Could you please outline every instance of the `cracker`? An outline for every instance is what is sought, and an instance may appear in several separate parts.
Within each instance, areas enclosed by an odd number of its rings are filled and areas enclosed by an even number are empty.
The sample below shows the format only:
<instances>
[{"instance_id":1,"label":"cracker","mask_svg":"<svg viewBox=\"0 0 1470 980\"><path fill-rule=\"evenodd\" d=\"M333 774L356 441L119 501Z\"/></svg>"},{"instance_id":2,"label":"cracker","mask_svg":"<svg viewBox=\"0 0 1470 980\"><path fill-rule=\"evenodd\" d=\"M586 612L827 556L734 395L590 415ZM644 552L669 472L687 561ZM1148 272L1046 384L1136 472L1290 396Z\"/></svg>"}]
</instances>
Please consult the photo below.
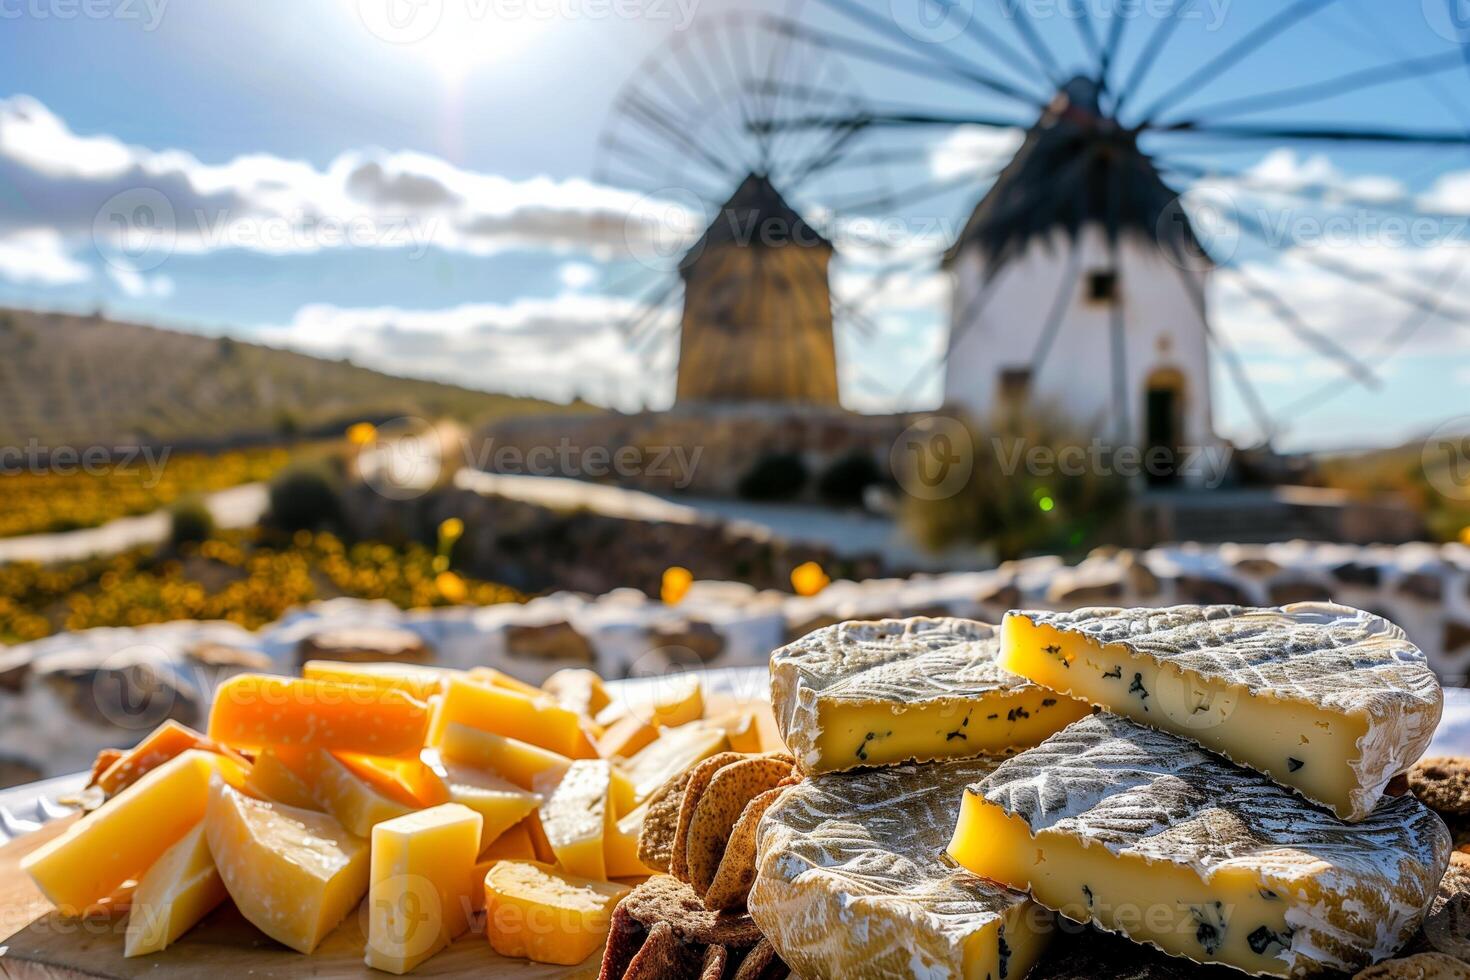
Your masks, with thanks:
<instances>
[{"instance_id":1,"label":"cracker","mask_svg":"<svg viewBox=\"0 0 1470 980\"><path fill-rule=\"evenodd\" d=\"M1402 959L1389 960L1371 967L1357 974L1353 980L1470 980L1470 965L1452 957L1437 953L1425 953Z\"/></svg>"},{"instance_id":2,"label":"cracker","mask_svg":"<svg viewBox=\"0 0 1470 980\"><path fill-rule=\"evenodd\" d=\"M714 879L734 827L748 803L757 796L775 787L792 772L791 766L782 759L756 758L733 763L718 770L700 797L689 825L685 849L689 882L697 894L703 896Z\"/></svg>"},{"instance_id":3,"label":"cracker","mask_svg":"<svg viewBox=\"0 0 1470 980\"><path fill-rule=\"evenodd\" d=\"M1470 816L1470 758L1460 757L1439 757L1420 760L1408 773L1409 790L1424 804L1442 815L1453 816Z\"/></svg>"},{"instance_id":4,"label":"cracker","mask_svg":"<svg viewBox=\"0 0 1470 980\"><path fill-rule=\"evenodd\" d=\"M733 829L713 881L703 897L706 908L726 910L744 907L756 873L756 830L761 818L783 793L783 787L779 786L758 795L748 803Z\"/></svg>"},{"instance_id":5,"label":"cracker","mask_svg":"<svg viewBox=\"0 0 1470 980\"><path fill-rule=\"evenodd\" d=\"M691 768L683 790L677 821L668 873L682 881L688 881L687 860L687 847L689 827L699 802L716 773L727 766L746 758L737 752L722 752L709 758Z\"/></svg>"}]
</instances>

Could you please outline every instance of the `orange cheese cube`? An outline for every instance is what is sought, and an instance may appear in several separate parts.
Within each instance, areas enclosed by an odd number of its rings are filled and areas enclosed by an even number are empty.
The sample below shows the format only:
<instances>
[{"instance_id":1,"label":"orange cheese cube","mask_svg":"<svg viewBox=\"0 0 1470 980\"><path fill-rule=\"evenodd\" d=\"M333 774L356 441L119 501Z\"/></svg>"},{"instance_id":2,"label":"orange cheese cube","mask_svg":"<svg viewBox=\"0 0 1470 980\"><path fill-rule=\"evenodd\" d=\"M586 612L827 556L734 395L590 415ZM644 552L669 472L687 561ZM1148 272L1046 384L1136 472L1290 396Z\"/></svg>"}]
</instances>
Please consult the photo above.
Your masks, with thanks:
<instances>
[{"instance_id":1,"label":"orange cheese cube","mask_svg":"<svg viewBox=\"0 0 1470 980\"><path fill-rule=\"evenodd\" d=\"M281 750L292 754L292 750L263 749L257 755L244 784L245 790L256 797L294 807L320 811L324 808L316 799L309 786L304 772L295 769L281 756ZM300 753L293 753L293 759L300 763Z\"/></svg>"},{"instance_id":2,"label":"orange cheese cube","mask_svg":"<svg viewBox=\"0 0 1470 980\"><path fill-rule=\"evenodd\" d=\"M449 792L441 776L420 758L383 757L367 756L351 753L334 753L335 757L354 774L386 796L412 807L424 807L437 806L450 800Z\"/></svg>"},{"instance_id":3,"label":"orange cheese cube","mask_svg":"<svg viewBox=\"0 0 1470 980\"><path fill-rule=\"evenodd\" d=\"M419 807L415 804L407 803L383 793L371 783L363 779L332 753L321 749L298 751L279 749L282 756L294 770L304 773L311 792L322 808L356 836L366 838L377 823L403 815Z\"/></svg>"},{"instance_id":4,"label":"orange cheese cube","mask_svg":"<svg viewBox=\"0 0 1470 980\"><path fill-rule=\"evenodd\" d=\"M600 756L607 759L625 758L630 757L658 738L658 728L634 714L629 714L622 717L605 729L601 737L597 739L595 746Z\"/></svg>"},{"instance_id":5,"label":"orange cheese cube","mask_svg":"<svg viewBox=\"0 0 1470 980\"><path fill-rule=\"evenodd\" d=\"M222 902L227 894L209 849L204 822L201 821L157 861L143 876L134 892L125 938L124 956L132 957L162 951Z\"/></svg>"},{"instance_id":6,"label":"orange cheese cube","mask_svg":"<svg viewBox=\"0 0 1470 980\"><path fill-rule=\"evenodd\" d=\"M544 801L541 795L524 790L492 773L455 763L445 763L448 797L454 802L470 808L481 815L483 821L481 846L483 850L534 811Z\"/></svg>"},{"instance_id":7,"label":"orange cheese cube","mask_svg":"<svg viewBox=\"0 0 1470 980\"><path fill-rule=\"evenodd\" d=\"M559 866L570 874L597 880L606 879L605 843L610 829L616 830L609 796L612 791L612 767L606 760L577 760L550 792L540 811L541 823Z\"/></svg>"},{"instance_id":8,"label":"orange cheese cube","mask_svg":"<svg viewBox=\"0 0 1470 980\"><path fill-rule=\"evenodd\" d=\"M471 910L471 892L478 883L473 877L481 836L481 816L468 808L453 802L382 822L373 828L365 962L372 967L396 974L406 973L444 948L467 929Z\"/></svg>"},{"instance_id":9,"label":"orange cheese cube","mask_svg":"<svg viewBox=\"0 0 1470 980\"><path fill-rule=\"evenodd\" d=\"M529 829L529 820L519 823L506 831L493 841L480 855L480 862L487 865L500 860L539 860Z\"/></svg>"},{"instance_id":10,"label":"orange cheese cube","mask_svg":"<svg viewBox=\"0 0 1470 980\"><path fill-rule=\"evenodd\" d=\"M557 753L511 738L452 722L446 726L439 750L442 760L492 771L524 789L533 790L544 773L552 772L558 780L569 769L573 760Z\"/></svg>"},{"instance_id":11,"label":"orange cheese cube","mask_svg":"<svg viewBox=\"0 0 1470 980\"><path fill-rule=\"evenodd\" d=\"M302 676L306 679L358 685L383 690L398 690L417 700L426 702L432 697L442 693L446 680L452 674L450 670L428 666L391 663L356 663L320 660L311 660L302 665Z\"/></svg>"},{"instance_id":12,"label":"orange cheese cube","mask_svg":"<svg viewBox=\"0 0 1470 980\"><path fill-rule=\"evenodd\" d=\"M632 890L624 885L581 878L540 862L500 861L490 868L485 877L487 939L496 952L506 957L527 958L537 962L569 966L580 963L601 950L607 940L613 907Z\"/></svg>"},{"instance_id":13,"label":"orange cheese cube","mask_svg":"<svg viewBox=\"0 0 1470 980\"><path fill-rule=\"evenodd\" d=\"M357 906L368 889L370 847L366 839L353 835L331 816L249 798L216 781L211 791L205 831L220 877L242 915L268 936L299 952L309 953Z\"/></svg>"},{"instance_id":14,"label":"orange cheese cube","mask_svg":"<svg viewBox=\"0 0 1470 980\"><path fill-rule=\"evenodd\" d=\"M240 756L207 738L203 734L169 719L148 735L133 748L124 752L95 779L95 783L110 796L129 786L143 775L189 749L195 749L226 754L240 762L245 762Z\"/></svg>"},{"instance_id":15,"label":"orange cheese cube","mask_svg":"<svg viewBox=\"0 0 1470 980\"><path fill-rule=\"evenodd\" d=\"M724 730L729 741L731 751L743 753L760 753L764 751L761 733L755 712L749 709L737 709L711 719L710 725Z\"/></svg>"},{"instance_id":16,"label":"orange cheese cube","mask_svg":"<svg viewBox=\"0 0 1470 980\"><path fill-rule=\"evenodd\" d=\"M428 737L428 745L442 744L448 724L457 723L511 737L569 757L590 751L590 743L582 729L580 717L539 692L534 698L511 690L452 676L434 714L434 721Z\"/></svg>"},{"instance_id":17,"label":"orange cheese cube","mask_svg":"<svg viewBox=\"0 0 1470 980\"><path fill-rule=\"evenodd\" d=\"M209 722L209 737L232 746L251 749L272 746L315 748L382 756L417 755L424 744L430 718L429 706L399 691L326 681L243 674L228 679L217 691Z\"/></svg>"},{"instance_id":18,"label":"orange cheese cube","mask_svg":"<svg viewBox=\"0 0 1470 980\"><path fill-rule=\"evenodd\" d=\"M218 773L235 785L243 784L246 769L239 763L223 755L190 749L150 772L109 801L22 859L21 865L44 895L65 912L73 914L110 896L129 879L137 879L205 816L211 777Z\"/></svg>"}]
</instances>

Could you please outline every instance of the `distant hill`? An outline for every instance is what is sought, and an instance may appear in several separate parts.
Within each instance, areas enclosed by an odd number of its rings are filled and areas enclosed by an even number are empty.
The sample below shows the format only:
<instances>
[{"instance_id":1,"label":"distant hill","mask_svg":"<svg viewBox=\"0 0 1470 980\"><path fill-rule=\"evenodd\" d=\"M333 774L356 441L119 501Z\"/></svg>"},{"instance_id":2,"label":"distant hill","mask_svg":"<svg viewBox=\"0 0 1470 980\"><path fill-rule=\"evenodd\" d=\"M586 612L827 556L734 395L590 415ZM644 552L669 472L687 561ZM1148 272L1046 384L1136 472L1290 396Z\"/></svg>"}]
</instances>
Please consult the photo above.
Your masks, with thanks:
<instances>
[{"instance_id":1,"label":"distant hill","mask_svg":"<svg viewBox=\"0 0 1470 980\"><path fill-rule=\"evenodd\" d=\"M85 316L0 309L0 445L24 445L33 438L42 446L172 443L223 444L288 435L332 432L355 419L381 420L407 415L435 418L450 417L472 425L507 416L589 410L588 405L564 406L535 399L488 393L440 383L391 376L348 363L222 338L210 337Z\"/></svg>"}]
</instances>

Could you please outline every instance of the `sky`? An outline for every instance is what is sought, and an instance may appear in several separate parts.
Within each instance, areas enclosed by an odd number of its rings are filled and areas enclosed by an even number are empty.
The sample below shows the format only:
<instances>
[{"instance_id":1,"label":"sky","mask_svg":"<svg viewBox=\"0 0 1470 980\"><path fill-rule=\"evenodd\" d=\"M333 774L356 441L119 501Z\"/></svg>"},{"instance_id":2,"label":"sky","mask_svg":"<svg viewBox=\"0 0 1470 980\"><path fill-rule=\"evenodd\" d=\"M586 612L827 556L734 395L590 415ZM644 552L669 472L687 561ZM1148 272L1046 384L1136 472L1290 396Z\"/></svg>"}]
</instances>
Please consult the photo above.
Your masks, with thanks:
<instances>
[{"instance_id":1,"label":"sky","mask_svg":"<svg viewBox=\"0 0 1470 980\"><path fill-rule=\"evenodd\" d=\"M1032 25L1062 77L1091 64L1079 9L1105 37L1115 0L865 0L882 36L839 8L856 0L288 0L0 0L0 305L104 312L113 317L303 349L399 373L563 400L578 396L627 410L671 401L677 297L670 257L756 147L733 91L755 99L749 77L767 79L766 104L819 112L915 109L1029 125L1036 109L933 67L956 65L1043 98L1052 83L981 44L986 32L1028 57L1019 21ZM1276 314L1218 275L1210 293L1213 327L1239 354L1287 449L1392 444L1470 411L1470 349L1465 322L1415 307L1427 297L1470 297L1470 233L1470 149L1224 140L1179 135L1148 143L1215 248L1281 297L1315 330L1372 367L1376 388L1348 383L1341 365L1285 330ZM837 163L790 182L793 204L832 231L844 260L835 269L843 402L865 412L938 405L950 283L933 265L1020 136L1014 127L947 126L862 133ZM1464 131L1470 128L1470 68L1453 65L1470 21L1462 0L1317 0L1323 10L1292 25L1270 21L1291 6L1275 0L1196 0L1130 99L1135 114L1168 94L1180 100L1158 117L1172 122L1230 101L1331 80L1378 65L1418 59L1433 73L1282 109L1242 112L1230 122ZM926 73L776 37L756 16L767 13L898 53ZM1114 84L1123 84L1172 0L1127 0ZM1240 393L1216 364L1216 429L1247 444L1261 435ZM792 176L819 157L820 133L777 137L772 161ZM680 131L650 143L628 93L664 100ZM1190 73L1254 33L1266 42L1204 87ZM946 189L899 204L875 200L939 181ZM1237 207L1266 228L1267 248L1229 217Z\"/></svg>"}]
</instances>

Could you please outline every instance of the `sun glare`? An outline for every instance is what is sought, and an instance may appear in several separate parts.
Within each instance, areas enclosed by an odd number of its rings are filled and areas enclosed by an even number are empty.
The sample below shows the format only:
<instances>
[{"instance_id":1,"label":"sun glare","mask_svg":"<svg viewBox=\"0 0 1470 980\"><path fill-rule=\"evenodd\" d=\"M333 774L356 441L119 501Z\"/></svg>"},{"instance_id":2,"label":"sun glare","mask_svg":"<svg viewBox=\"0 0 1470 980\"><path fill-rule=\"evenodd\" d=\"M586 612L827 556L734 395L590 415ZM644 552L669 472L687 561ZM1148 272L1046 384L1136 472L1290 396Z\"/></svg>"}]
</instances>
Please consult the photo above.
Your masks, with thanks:
<instances>
[{"instance_id":1,"label":"sun glare","mask_svg":"<svg viewBox=\"0 0 1470 980\"><path fill-rule=\"evenodd\" d=\"M554 7L531 2L507 4L489 0L343 0L369 34L425 61L449 81L458 81L478 71L495 68L517 58L553 21Z\"/></svg>"}]
</instances>

